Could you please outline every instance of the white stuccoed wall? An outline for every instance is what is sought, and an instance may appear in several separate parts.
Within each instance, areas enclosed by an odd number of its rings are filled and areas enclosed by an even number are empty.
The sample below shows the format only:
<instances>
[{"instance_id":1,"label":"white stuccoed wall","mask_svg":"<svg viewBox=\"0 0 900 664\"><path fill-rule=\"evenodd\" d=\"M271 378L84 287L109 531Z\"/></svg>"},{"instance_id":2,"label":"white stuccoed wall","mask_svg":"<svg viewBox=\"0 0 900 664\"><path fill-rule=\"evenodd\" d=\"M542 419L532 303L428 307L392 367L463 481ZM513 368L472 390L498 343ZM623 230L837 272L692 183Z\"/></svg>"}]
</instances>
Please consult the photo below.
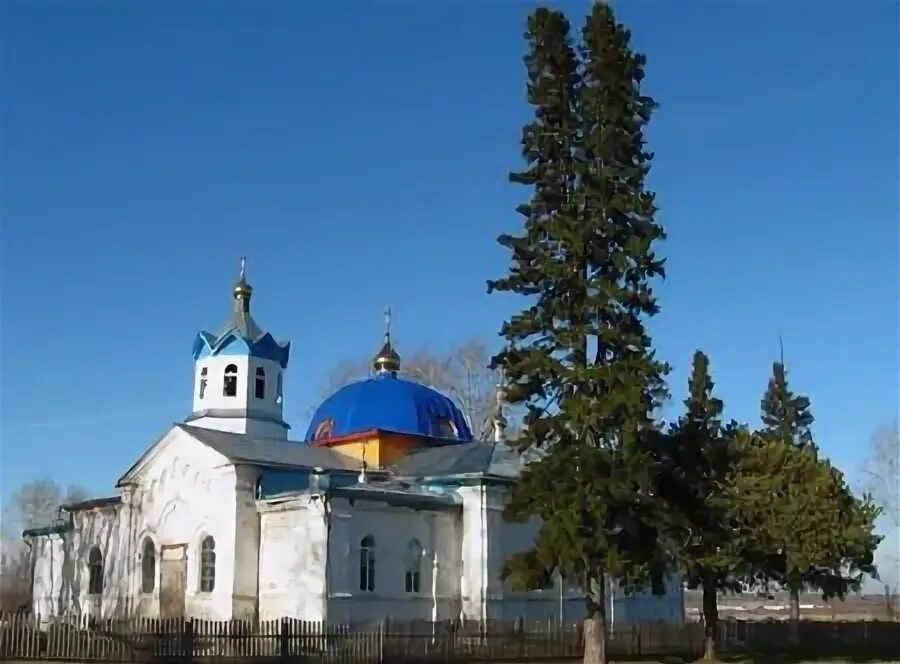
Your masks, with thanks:
<instances>
[{"instance_id":1,"label":"white stuccoed wall","mask_svg":"<svg viewBox=\"0 0 900 664\"><path fill-rule=\"evenodd\" d=\"M139 600L142 615L158 616L159 596L159 552L162 545L187 544L187 570L185 610L189 616L215 620L225 620L233 617L233 595L235 579L236 485L236 472L225 457L200 443L179 429L174 429L156 446L155 451L138 472L138 487L135 492L135 516L130 528L134 538L134 591ZM208 534L216 541L216 579L212 593L201 593L199 588L200 566L200 544ZM153 539L157 553L157 579L153 593L139 593L141 548L145 537Z\"/></svg>"},{"instance_id":2,"label":"white stuccoed wall","mask_svg":"<svg viewBox=\"0 0 900 664\"><path fill-rule=\"evenodd\" d=\"M490 486L462 486L457 491L463 499L463 513L462 554L463 562L462 601L464 618L479 620L484 614L488 619L539 618L553 618L559 615L559 588L527 592L514 592L509 585L501 580L500 572L505 561L512 554L530 548L539 523L535 521L524 524L507 523L504 519L505 487Z\"/></svg>"},{"instance_id":3,"label":"white stuccoed wall","mask_svg":"<svg viewBox=\"0 0 900 664\"><path fill-rule=\"evenodd\" d=\"M241 513L241 537L252 538L256 509L249 510L254 520L247 521L247 494L252 495L251 475L245 475L239 486L236 469L222 456L174 427L139 464L134 478L135 486L123 488L122 505L73 513L73 531L64 534L65 544L46 537L32 539L35 569L42 571L34 576L35 611L45 612L55 601L61 603L65 611L81 611L104 617L138 615L157 617L159 609L159 565L161 544L187 544L187 573L185 610L188 616L216 620L253 617L255 612L256 557L246 553L246 546L255 546L251 538L237 546L237 514ZM199 559L200 541L209 534L216 540L216 583L212 593L199 592ZM104 591L101 597L88 595L87 553L96 544L104 554ZM156 554L156 582L152 593L141 593L141 558L143 543L148 536L154 543Z\"/></svg>"},{"instance_id":4,"label":"white stuccoed wall","mask_svg":"<svg viewBox=\"0 0 900 664\"><path fill-rule=\"evenodd\" d=\"M74 531L32 539L34 574L34 611L46 616L68 611L111 617L134 615L159 616L159 547L168 544L187 544L187 583L185 605L187 616L216 620L290 617L353 623L378 621L386 616L399 619L497 618L578 618L584 615L584 600L576 590L560 594L559 588L523 593L514 592L500 580L500 569L508 556L531 546L538 523L512 524L503 521L504 487L459 487L462 507L449 510L411 509L368 500L326 499L303 494L283 502L255 502L256 468L230 465L228 460L175 427L131 471L129 485L120 488L123 503L73 514ZM641 595L626 597L619 589L610 594L610 614L615 624L657 620L680 622L683 617L681 584L673 577L667 596ZM199 592L199 544L207 534L216 540L216 584L212 593ZM359 590L360 541L368 534L376 538L375 592ZM416 538L424 549L419 593L407 593L403 584L411 539ZM88 552L96 544L104 554L104 593L99 596L88 596ZM153 593L141 592L141 559L143 543L148 536L155 544L157 567ZM438 560L436 592L431 592L434 556Z\"/></svg>"},{"instance_id":5,"label":"white stuccoed wall","mask_svg":"<svg viewBox=\"0 0 900 664\"><path fill-rule=\"evenodd\" d=\"M530 548L540 523L537 518L523 524L505 522L503 518L505 488L498 486L464 486L456 490L463 499L462 566L462 604L464 617L478 620L483 614L489 618L510 619L521 617L528 619L546 619L562 617L566 620L578 620L584 616L586 608L582 592L569 588L560 589L558 582L550 589L518 593L499 578L503 563L510 555ZM627 597L621 589L612 588L607 597L607 612L616 625L638 622L661 621L679 623L683 621L683 599L680 581L674 576L667 581L667 595L657 597L648 591Z\"/></svg>"},{"instance_id":6,"label":"white stuccoed wall","mask_svg":"<svg viewBox=\"0 0 900 664\"><path fill-rule=\"evenodd\" d=\"M259 616L262 621L287 617L305 620L320 621L325 619L326 600L325 595L327 529L323 503L319 498L303 495L281 503L260 503L258 507L260 515L259 589Z\"/></svg>"},{"instance_id":7,"label":"white stuccoed wall","mask_svg":"<svg viewBox=\"0 0 900 664\"><path fill-rule=\"evenodd\" d=\"M66 569L64 571L65 541L61 535L51 535L31 539L31 559L33 578L32 595L32 612L44 618L58 616L60 609L60 599L66 591L65 584L70 583L70 579L66 579Z\"/></svg>"},{"instance_id":8,"label":"white stuccoed wall","mask_svg":"<svg viewBox=\"0 0 900 664\"><path fill-rule=\"evenodd\" d=\"M33 611L43 618L63 614L85 614L100 618L124 615L129 571L123 553L126 544L121 537L118 505L77 512L72 515L73 529L62 534L31 538L32 552ZM88 555L95 544L101 551L103 562L103 593L89 594Z\"/></svg>"},{"instance_id":9,"label":"white stuccoed wall","mask_svg":"<svg viewBox=\"0 0 900 664\"><path fill-rule=\"evenodd\" d=\"M260 517L257 512L255 496L255 488L259 473L256 468L248 466L235 466L235 519L233 600L232 614L234 618L249 620L257 618L260 537Z\"/></svg>"},{"instance_id":10,"label":"white stuccoed wall","mask_svg":"<svg viewBox=\"0 0 900 664\"><path fill-rule=\"evenodd\" d=\"M193 394L193 413L211 409L220 410L245 409L263 414L280 421L283 414L283 398L279 400L277 392L278 376L282 371L280 364L274 361L242 355L219 355L201 358L195 364ZM274 422L238 417L214 417L210 416L191 421L192 425L239 433L248 433L255 436L286 439L288 430ZM237 368L237 394L232 397L223 395L225 367L233 363ZM264 368L266 376L265 398L257 399L255 395L255 372L258 367ZM202 368L207 368L207 385L203 398L198 395Z\"/></svg>"},{"instance_id":11,"label":"white stuccoed wall","mask_svg":"<svg viewBox=\"0 0 900 664\"><path fill-rule=\"evenodd\" d=\"M387 616L400 620L413 619L430 620L435 610L439 620L456 618L459 614L460 551L459 547L460 517L457 511L415 509L362 500L355 501L352 505L344 498L332 501L331 533L329 551L329 598L327 613L329 621L341 623L377 622ZM374 592L360 591L360 543L366 535L372 535L376 540L375 587ZM409 545L415 537L424 549L420 564L420 593L406 593L405 582ZM433 593L433 575L435 554L437 558L437 583Z\"/></svg>"}]
</instances>

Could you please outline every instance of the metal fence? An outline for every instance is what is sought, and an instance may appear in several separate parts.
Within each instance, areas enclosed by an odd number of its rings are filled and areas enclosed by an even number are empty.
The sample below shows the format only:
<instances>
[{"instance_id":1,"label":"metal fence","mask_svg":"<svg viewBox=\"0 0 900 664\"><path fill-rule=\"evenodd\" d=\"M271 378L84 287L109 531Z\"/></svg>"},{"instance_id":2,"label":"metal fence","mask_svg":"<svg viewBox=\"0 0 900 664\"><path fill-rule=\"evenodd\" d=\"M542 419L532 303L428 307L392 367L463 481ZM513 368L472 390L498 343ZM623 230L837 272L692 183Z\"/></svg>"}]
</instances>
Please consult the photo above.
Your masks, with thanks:
<instances>
[{"instance_id":1,"label":"metal fence","mask_svg":"<svg viewBox=\"0 0 900 664\"><path fill-rule=\"evenodd\" d=\"M46 621L27 615L0 616L0 658L26 660L134 662L157 660L180 661L254 661L287 659L315 664L373 664L387 662L539 661L581 656L583 632L581 623L512 621L464 622L403 622L386 620L378 624L348 626L287 619L260 622L185 620L105 620L56 618ZM799 650L806 654L900 656L900 622L801 622ZM696 656L702 653L703 624L692 623L683 625L641 624L618 630L611 635L608 651L615 656ZM726 622L720 624L719 643L722 652L782 652L791 641L790 626L782 622Z\"/></svg>"}]
</instances>

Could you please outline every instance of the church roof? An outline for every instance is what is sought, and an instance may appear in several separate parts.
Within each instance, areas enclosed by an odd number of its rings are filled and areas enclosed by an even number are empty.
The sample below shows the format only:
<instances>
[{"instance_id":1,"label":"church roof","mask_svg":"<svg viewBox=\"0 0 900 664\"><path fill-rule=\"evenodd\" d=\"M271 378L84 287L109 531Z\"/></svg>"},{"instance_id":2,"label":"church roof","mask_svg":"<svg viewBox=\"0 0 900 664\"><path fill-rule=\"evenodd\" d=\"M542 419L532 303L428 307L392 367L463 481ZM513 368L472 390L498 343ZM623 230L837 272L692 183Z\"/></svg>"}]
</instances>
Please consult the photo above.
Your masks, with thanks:
<instances>
[{"instance_id":1,"label":"church roof","mask_svg":"<svg viewBox=\"0 0 900 664\"><path fill-rule=\"evenodd\" d=\"M392 473L397 477L418 478L431 478L469 476L475 475L506 479L514 479L519 473L523 465L530 457L523 457L505 443L491 442L477 442L471 444L422 449L414 451L397 461L391 468Z\"/></svg>"},{"instance_id":2,"label":"church roof","mask_svg":"<svg viewBox=\"0 0 900 664\"><path fill-rule=\"evenodd\" d=\"M122 500L121 496L116 496L95 498L67 504L61 505L60 508L69 512L82 511L112 506L120 504Z\"/></svg>"},{"instance_id":3,"label":"church roof","mask_svg":"<svg viewBox=\"0 0 900 664\"><path fill-rule=\"evenodd\" d=\"M348 456L327 448L314 448L303 443L278 439L269 439L193 426L179 423L175 426L232 461L265 466L286 466L359 471L359 461Z\"/></svg>"},{"instance_id":4,"label":"church roof","mask_svg":"<svg viewBox=\"0 0 900 664\"><path fill-rule=\"evenodd\" d=\"M462 413L450 398L424 385L398 377L390 373L383 372L375 376L344 386L323 402L316 411L310 423L306 438L308 442L371 430L379 430L438 438L460 442L468 442L473 439L468 424Z\"/></svg>"},{"instance_id":5,"label":"church roof","mask_svg":"<svg viewBox=\"0 0 900 664\"><path fill-rule=\"evenodd\" d=\"M290 343L278 343L269 332L263 331L250 314L250 302L253 290L246 280L245 260L242 257L240 278L233 288L233 310L228 320L218 333L202 331L196 335L193 347L193 356L195 360L208 355L231 354L246 354L279 362L282 368L286 368L289 357Z\"/></svg>"},{"instance_id":6,"label":"church roof","mask_svg":"<svg viewBox=\"0 0 900 664\"><path fill-rule=\"evenodd\" d=\"M289 358L290 342L278 343L270 333L262 331L248 312L235 311L219 333L199 332L193 344L193 356L195 360L208 355L231 354L247 354L279 362L282 368L286 368Z\"/></svg>"},{"instance_id":7,"label":"church roof","mask_svg":"<svg viewBox=\"0 0 900 664\"><path fill-rule=\"evenodd\" d=\"M394 481L387 481L334 487L329 489L330 495L355 500L371 500L404 507L423 509L446 509L455 510L461 507L460 497L452 493L437 492L413 485Z\"/></svg>"}]
</instances>

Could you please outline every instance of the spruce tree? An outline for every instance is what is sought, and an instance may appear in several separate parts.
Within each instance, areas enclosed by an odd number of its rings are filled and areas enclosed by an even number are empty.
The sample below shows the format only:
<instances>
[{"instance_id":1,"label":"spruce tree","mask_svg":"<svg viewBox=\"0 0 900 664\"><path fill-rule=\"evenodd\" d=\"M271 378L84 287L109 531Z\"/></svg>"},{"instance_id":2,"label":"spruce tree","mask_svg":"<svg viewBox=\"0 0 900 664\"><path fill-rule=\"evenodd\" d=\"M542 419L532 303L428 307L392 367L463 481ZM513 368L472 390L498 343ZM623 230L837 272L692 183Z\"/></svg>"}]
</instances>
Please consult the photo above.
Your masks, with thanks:
<instances>
[{"instance_id":1,"label":"spruce tree","mask_svg":"<svg viewBox=\"0 0 900 664\"><path fill-rule=\"evenodd\" d=\"M872 557L878 538L874 533L874 521L878 511L866 495L861 499L853 495L840 472L824 459L820 459L811 429L814 420L809 398L794 393L789 386L783 362L776 362L766 391L761 401L761 438L768 443L773 454L785 455L785 466L769 469L770 479L769 496L778 496L765 517L765 527L774 543L774 553L770 552L762 568L763 575L776 581L789 592L792 639L799 639L800 593L806 589L818 589L824 597L841 596L859 586L862 572L874 573Z\"/></svg>"},{"instance_id":2,"label":"spruce tree","mask_svg":"<svg viewBox=\"0 0 900 664\"><path fill-rule=\"evenodd\" d=\"M814 419L811 413L809 398L794 394L789 388L784 363L776 361L773 365L773 373L761 402L761 418L763 426L760 432L765 439L800 448L809 448L815 450L811 429ZM800 601L799 596L810 580L797 571L785 575L784 582L790 598L790 616L795 632L800 616Z\"/></svg>"},{"instance_id":3,"label":"spruce tree","mask_svg":"<svg viewBox=\"0 0 900 664\"><path fill-rule=\"evenodd\" d=\"M748 545L744 538L734 533L728 524L729 504L727 485L732 468L730 437L734 424L724 431L721 418L723 409L722 401L713 396L714 384L710 376L708 357L698 350L694 355L689 383L689 396L684 402L685 413L674 426L670 436L664 437L662 455L665 471L660 482L660 495L671 507L675 515L673 522L673 538L680 543L677 556L682 579L689 588L702 588L702 608L705 630L705 659L715 660L717 626L718 622L717 591L737 591L744 566L744 553Z\"/></svg>"},{"instance_id":4,"label":"spruce tree","mask_svg":"<svg viewBox=\"0 0 900 664\"><path fill-rule=\"evenodd\" d=\"M645 438L654 432L653 411L665 394L663 376L667 368L655 358L644 320L658 311L649 282L663 274L663 262L653 254L653 243L664 235L655 218L654 195L644 187L651 156L644 148L643 133L655 103L639 92L645 58L629 50L629 35L606 4L597 3L585 23L578 58L570 43L568 23L562 13L539 8L528 20L528 101L534 108L534 121L525 127L522 141L526 170L511 175L512 181L531 187L531 200L517 209L525 217L523 233L498 238L512 252L508 276L489 283L489 291L507 291L528 297L530 303L501 326L506 345L492 363L506 371L508 401L526 407L526 428L517 444L520 450L539 449L538 460L528 464L511 492L508 514L512 519L538 515L542 521L532 549L508 559L503 573L516 587L546 587L556 572L580 579L586 596L585 662L606 663L606 582L614 576L630 591L651 582L658 592L664 556L661 522L665 515L655 490L657 466L646 451Z\"/></svg>"},{"instance_id":5,"label":"spruce tree","mask_svg":"<svg viewBox=\"0 0 900 664\"><path fill-rule=\"evenodd\" d=\"M872 557L880 539L874 532L874 522L879 512L868 497L858 498L852 494L842 474L827 461L819 459L813 445L799 447L761 435L743 432L737 442L737 463L728 485L729 523L734 531L751 544L744 549L745 563L755 578L766 581L772 580L787 588L816 587L825 599L840 597L860 587L864 574L876 575ZM792 605L792 639L797 643L799 635L799 615Z\"/></svg>"},{"instance_id":6,"label":"spruce tree","mask_svg":"<svg viewBox=\"0 0 900 664\"><path fill-rule=\"evenodd\" d=\"M775 440L798 447L814 447L811 429L814 419L810 409L810 402L807 397L794 394L789 388L784 363L776 361L773 365L773 373L761 402L761 418L763 426L761 432L768 440Z\"/></svg>"}]
</instances>

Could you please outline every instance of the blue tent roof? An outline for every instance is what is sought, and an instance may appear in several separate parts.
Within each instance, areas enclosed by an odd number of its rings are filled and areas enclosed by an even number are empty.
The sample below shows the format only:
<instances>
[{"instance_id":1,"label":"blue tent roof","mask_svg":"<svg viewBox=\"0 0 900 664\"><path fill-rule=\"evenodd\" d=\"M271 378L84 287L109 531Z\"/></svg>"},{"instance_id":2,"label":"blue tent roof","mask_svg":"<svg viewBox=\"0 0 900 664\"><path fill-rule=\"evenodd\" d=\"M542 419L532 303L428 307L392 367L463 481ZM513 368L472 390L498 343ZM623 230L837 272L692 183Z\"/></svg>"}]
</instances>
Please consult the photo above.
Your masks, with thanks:
<instances>
[{"instance_id":1,"label":"blue tent roof","mask_svg":"<svg viewBox=\"0 0 900 664\"><path fill-rule=\"evenodd\" d=\"M307 442L326 437L336 437L376 429L467 442L472 440L472 435L464 416L451 399L436 391L423 385L384 373L371 378L352 383L340 389L320 405L312 418L306 437Z\"/></svg>"},{"instance_id":2,"label":"blue tent roof","mask_svg":"<svg viewBox=\"0 0 900 664\"><path fill-rule=\"evenodd\" d=\"M269 332L264 332L255 322L248 312L236 309L220 333L214 334L204 331L197 334L194 341L192 352L195 360L202 357L220 355L248 355L276 361L285 369L289 360L290 342L278 343Z\"/></svg>"}]
</instances>

